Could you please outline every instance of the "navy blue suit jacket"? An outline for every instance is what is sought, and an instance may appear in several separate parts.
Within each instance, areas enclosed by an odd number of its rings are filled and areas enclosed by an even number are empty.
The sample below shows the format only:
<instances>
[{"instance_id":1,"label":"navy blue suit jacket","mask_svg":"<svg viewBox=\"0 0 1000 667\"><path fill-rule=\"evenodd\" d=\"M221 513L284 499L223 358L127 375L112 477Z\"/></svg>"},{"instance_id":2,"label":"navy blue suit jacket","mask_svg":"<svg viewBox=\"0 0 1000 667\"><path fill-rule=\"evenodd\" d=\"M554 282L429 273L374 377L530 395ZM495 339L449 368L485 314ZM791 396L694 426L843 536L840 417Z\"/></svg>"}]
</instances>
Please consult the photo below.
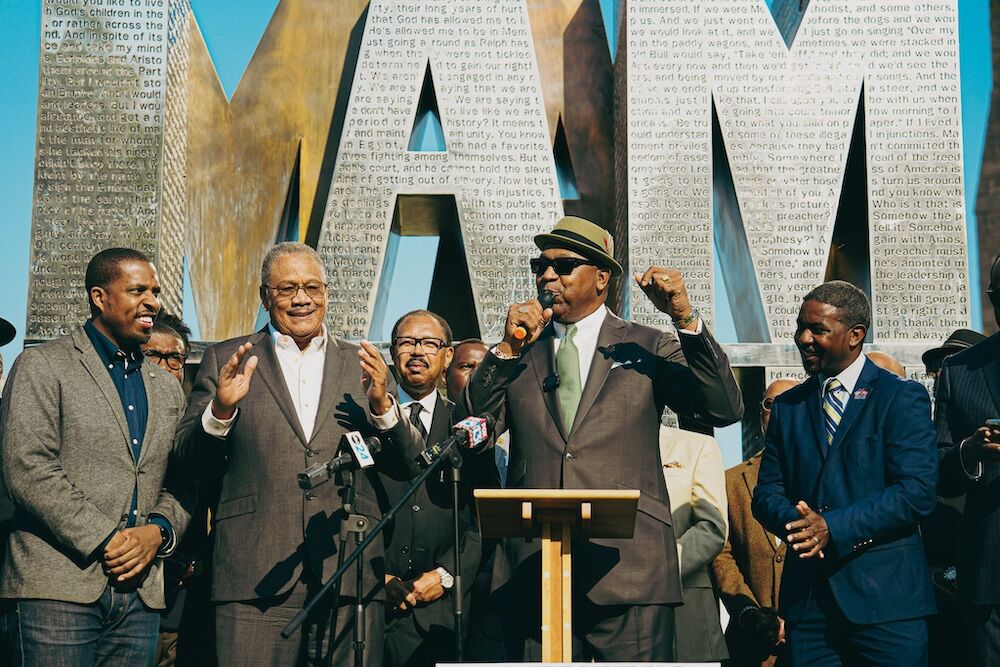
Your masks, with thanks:
<instances>
[{"instance_id":1,"label":"navy blue suit jacket","mask_svg":"<svg viewBox=\"0 0 1000 667\"><path fill-rule=\"evenodd\" d=\"M783 526L799 517L793 505L801 499L823 514L830 530L830 543L825 550L825 558L799 559L790 548L781 581L780 608L784 618L796 620L809 592L819 580L827 580L833 596L846 618L853 623L871 624L930 615L937 611L918 527L918 518L930 513L935 506L938 459L927 391L918 383L898 378L866 361L831 446L827 448L820 403L820 388L817 376L777 397L773 408L752 506L754 516L770 531L784 538L789 534Z\"/></svg>"}]
</instances>

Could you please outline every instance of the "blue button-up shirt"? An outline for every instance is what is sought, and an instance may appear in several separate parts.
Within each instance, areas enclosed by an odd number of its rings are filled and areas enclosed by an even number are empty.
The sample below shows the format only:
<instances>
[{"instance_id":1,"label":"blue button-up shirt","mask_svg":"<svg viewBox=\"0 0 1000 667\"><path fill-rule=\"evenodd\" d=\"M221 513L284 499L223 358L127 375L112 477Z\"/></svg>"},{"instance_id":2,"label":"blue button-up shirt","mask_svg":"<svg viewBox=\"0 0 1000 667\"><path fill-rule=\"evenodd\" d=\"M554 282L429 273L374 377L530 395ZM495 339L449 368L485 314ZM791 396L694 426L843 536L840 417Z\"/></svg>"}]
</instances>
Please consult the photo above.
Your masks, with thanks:
<instances>
[{"instance_id":1,"label":"blue button-up shirt","mask_svg":"<svg viewBox=\"0 0 1000 667\"><path fill-rule=\"evenodd\" d=\"M122 350L96 328L92 321L88 320L83 327L111 377L121 401L129 432L130 443L134 460L139 461L148 415L148 403L141 368L144 356L139 349L128 351ZM138 487L136 482L126 527L135 527L137 517ZM168 521L160 515L152 515L150 521L167 529L171 536L165 548L169 547L173 540L173 530Z\"/></svg>"}]
</instances>

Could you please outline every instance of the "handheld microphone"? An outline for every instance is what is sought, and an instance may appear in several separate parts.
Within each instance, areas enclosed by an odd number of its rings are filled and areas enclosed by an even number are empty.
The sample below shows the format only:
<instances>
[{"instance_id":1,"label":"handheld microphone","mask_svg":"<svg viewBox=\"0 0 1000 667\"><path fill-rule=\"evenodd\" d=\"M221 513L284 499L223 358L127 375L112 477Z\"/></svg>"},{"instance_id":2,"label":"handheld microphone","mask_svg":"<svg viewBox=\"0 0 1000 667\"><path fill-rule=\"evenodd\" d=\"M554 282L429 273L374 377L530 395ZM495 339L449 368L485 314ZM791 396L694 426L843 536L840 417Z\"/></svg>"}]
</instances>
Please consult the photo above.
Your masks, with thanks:
<instances>
[{"instance_id":1,"label":"handheld microphone","mask_svg":"<svg viewBox=\"0 0 1000 667\"><path fill-rule=\"evenodd\" d=\"M345 469L365 469L375 464L373 456L381 450L381 442L375 436L363 437L359 431L351 431L342 436L337 451L347 448L347 453L338 456L325 463L314 464L297 475L298 483L301 489L312 489L326 482L338 472Z\"/></svg>"},{"instance_id":2,"label":"handheld microphone","mask_svg":"<svg viewBox=\"0 0 1000 667\"><path fill-rule=\"evenodd\" d=\"M538 296L538 299L543 309L551 308L554 302L554 293L546 290L541 290ZM514 331L513 335L515 339L520 340L527 338L530 332L523 326L518 326Z\"/></svg>"},{"instance_id":3,"label":"handheld microphone","mask_svg":"<svg viewBox=\"0 0 1000 667\"><path fill-rule=\"evenodd\" d=\"M427 467L453 447L459 447L471 449L486 442L493 430L495 419L488 414L481 417L467 417L456 424L452 427L453 435L440 443L431 446L426 449L416 458L416 462L422 467Z\"/></svg>"}]
</instances>

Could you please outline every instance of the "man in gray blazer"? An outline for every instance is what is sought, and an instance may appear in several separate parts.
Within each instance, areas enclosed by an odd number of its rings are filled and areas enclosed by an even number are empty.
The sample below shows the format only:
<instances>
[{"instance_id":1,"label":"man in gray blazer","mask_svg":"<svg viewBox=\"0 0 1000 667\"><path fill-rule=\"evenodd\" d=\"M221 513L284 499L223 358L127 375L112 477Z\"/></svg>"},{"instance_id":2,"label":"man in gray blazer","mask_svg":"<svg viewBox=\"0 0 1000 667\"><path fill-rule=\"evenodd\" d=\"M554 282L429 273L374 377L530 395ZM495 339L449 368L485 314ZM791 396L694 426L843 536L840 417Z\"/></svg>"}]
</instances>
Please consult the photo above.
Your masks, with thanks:
<instances>
[{"instance_id":1,"label":"man in gray blazer","mask_svg":"<svg viewBox=\"0 0 1000 667\"><path fill-rule=\"evenodd\" d=\"M175 427L184 407L183 391L175 379L152 364L144 364L140 346L149 337L159 305L157 272L146 256L134 250L116 248L99 252L88 265L85 281L93 317L69 335L24 351L14 365L0 415L4 477L15 506L0 590L3 597L16 599L18 646L24 665L149 664L153 658L164 595L161 561L176 545L189 520L188 504L167 477Z\"/></svg>"},{"instance_id":2,"label":"man in gray blazer","mask_svg":"<svg viewBox=\"0 0 1000 667\"><path fill-rule=\"evenodd\" d=\"M296 486L297 473L314 464L334 458L342 436L348 431L381 432L383 446L376 458L380 470L403 478L417 471L413 459L423 449L420 435L400 412L389 390L389 369L376 348L365 341L355 346L328 334L324 321L327 304L326 270L317 252L301 243L282 243L270 249L262 265L260 295L271 322L256 334L207 347L177 439L202 469L209 469L225 456L220 499L216 513L212 597L216 604L217 653L220 665L292 665L322 661L330 651L334 665L351 664L355 570L351 568L341 583L340 608L320 605L301 631L286 640L279 633L337 567L340 544L338 535L346 526L340 478L307 491ZM371 526L381 518L377 473L371 469L356 475L353 513L367 517ZM384 574L382 540L377 540L366 550L363 583L366 603L383 596ZM365 664L382 665L383 609L367 604ZM331 616L335 626L329 643Z\"/></svg>"},{"instance_id":3,"label":"man in gray blazer","mask_svg":"<svg viewBox=\"0 0 1000 667\"><path fill-rule=\"evenodd\" d=\"M497 417L496 433L511 430L507 488L639 489L640 493L634 539L592 539L574 546L574 660L670 661L673 654L673 607L682 602L676 545L667 490L664 483L658 445L660 415L666 404L679 414L709 425L726 425L741 418L742 399L726 357L689 302L683 280L677 271L655 266L634 278L656 308L672 317L680 336L621 320L605 308L611 278L623 270L614 258L612 236L605 230L582 218L566 217L549 233L534 237L542 255L530 262L538 290L553 294L552 309L544 309L538 299L510 306L503 340L484 359L462 396L462 409L471 414L491 413ZM497 552L493 584L501 600L523 607L507 614L510 649L536 660L540 654L540 553L538 541L510 539Z\"/></svg>"},{"instance_id":4,"label":"man in gray blazer","mask_svg":"<svg viewBox=\"0 0 1000 667\"><path fill-rule=\"evenodd\" d=\"M659 444L665 482L669 493L674 528L677 544L684 604L675 610L676 637L674 659L680 662L719 662L729 657L721 625L719 601L710 576L710 565L723 549L728 531L726 484L721 452L714 437L670 427L661 427Z\"/></svg>"}]
</instances>

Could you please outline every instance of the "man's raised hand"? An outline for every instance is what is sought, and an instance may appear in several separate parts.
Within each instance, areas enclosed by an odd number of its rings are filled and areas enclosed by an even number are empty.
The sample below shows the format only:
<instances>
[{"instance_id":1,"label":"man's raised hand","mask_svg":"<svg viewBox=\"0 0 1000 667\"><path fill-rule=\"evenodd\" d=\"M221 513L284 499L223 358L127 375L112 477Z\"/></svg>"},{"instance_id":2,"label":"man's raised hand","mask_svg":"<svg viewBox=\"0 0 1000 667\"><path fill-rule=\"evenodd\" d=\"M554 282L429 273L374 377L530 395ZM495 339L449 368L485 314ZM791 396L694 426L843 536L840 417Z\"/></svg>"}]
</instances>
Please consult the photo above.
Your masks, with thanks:
<instances>
[{"instance_id":1,"label":"man's raised hand","mask_svg":"<svg viewBox=\"0 0 1000 667\"><path fill-rule=\"evenodd\" d=\"M516 303L509 306L503 339L498 346L499 351L506 356L518 356L522 349L534 342L539 337L552 316L552 308L543 308L537 298L521 303ZM529 335L523 337L519 337L523 330Z\"/></svg>"},{"instance_id":2,"label":"man's raised hand","mask_svg":"<svg viewBox=\"0 0 1000 667\"><path fill-rule=\"evenodd\" d=\"M362 374L362 380L369 402L370 412L375 415L385 415L392 407L392 402L388 394L388 383L389 371L384 359L376 347L367 341L362 341L358 352Z\"/></svg>"},{"instance_id":3,"label":"man's raised hand","mask_svg":"<svg viewBox=\"0 0 1000 667\"><path fill-rule=\"evenodd\" d=\"M212 415L218 419L223 420L232 418L240 401L245 398L249 390L250 382L258 363L258 357L254 355L246 358L252 344L248 342L241 345L220 370L216 392L212 405Z\"/></svg>"}]
</instances>

